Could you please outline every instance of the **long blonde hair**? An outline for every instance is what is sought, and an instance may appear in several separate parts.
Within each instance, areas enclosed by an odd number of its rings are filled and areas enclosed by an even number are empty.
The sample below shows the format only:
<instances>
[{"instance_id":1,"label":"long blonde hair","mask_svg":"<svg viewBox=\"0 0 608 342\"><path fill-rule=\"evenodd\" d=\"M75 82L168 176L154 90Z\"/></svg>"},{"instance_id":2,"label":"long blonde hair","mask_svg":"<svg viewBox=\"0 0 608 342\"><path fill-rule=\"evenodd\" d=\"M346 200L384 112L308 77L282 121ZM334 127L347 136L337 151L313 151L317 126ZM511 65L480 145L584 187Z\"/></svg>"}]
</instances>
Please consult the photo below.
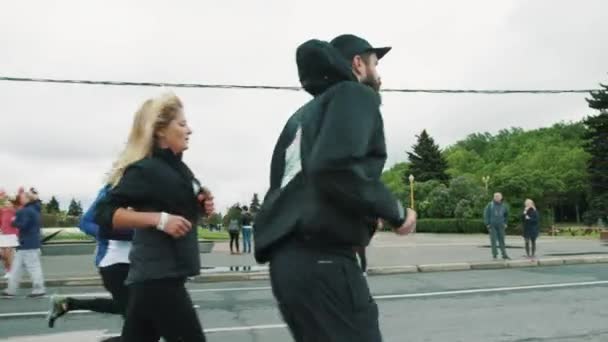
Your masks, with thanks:
<instances>
[{"instance_id":1,"label":"long blonde hair","mask_svg":"<svg viewBox=\"0 0 608 342\"><path fill-rule=\"evenodd\" d=\"M530 207L534 209L536 212L536 209L534 201L530 199L526 199L525 202L525 206L527 206L527 203L530 203Z\"/></svg>"},{"instance_id":2,"label":"long blonde hair","mask_svg":"<svg viewBox=\"0 0 608 342\"><path fill-rule=\"evenodd\" d=\"M119 183L127 167L134 163L151 155L155 142L157 132L166 127L171 123L183 109L182 101L173 93L166 93L157 97L146 100L136 113L133 122L126 146L117 159L113 164L112 168L107 177L106 183L114 187Z\"/></svg>"}]
</instances>

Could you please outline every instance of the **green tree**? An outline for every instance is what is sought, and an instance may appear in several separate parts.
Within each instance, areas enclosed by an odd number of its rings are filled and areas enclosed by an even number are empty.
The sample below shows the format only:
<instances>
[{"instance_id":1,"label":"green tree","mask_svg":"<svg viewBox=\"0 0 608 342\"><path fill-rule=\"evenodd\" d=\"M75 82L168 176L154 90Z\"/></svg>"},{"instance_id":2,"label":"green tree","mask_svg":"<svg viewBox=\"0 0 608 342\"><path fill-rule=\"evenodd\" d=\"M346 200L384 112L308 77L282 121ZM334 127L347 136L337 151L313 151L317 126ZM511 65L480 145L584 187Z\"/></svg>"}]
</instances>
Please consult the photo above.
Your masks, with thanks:
<instances>
[{"instance_id":1,"label":"green tree","mask_svg":"<svg viewBox=\"0 0 608 342\"><path fill-rule=\"evenodd\" d=\"M589 175L590 187L589 198L591 213L586 215L591 219L596 218L605 218L608 214L608 85L601 85L602 90L591 92L591 99L587 99L590 108L601 111L598 115L588 117L583 121L587 129L585 149L590 155L587 166L587 170Z\"/></svg>"},{"instance_id":2,"label":"green tree","mask_svg":"<svg viewBox=\"0 0 608 342\"><path fill-rule=\"evenodd\" d=\"M415 182L415 190L414 188L415 202L416 210L420 218L427 218L434 217L429 214L429 209L431 205L430 198L430 194L437 188L444 185L437 180L431 180L424 182ZM409 197L409 191L408 194Z\"/></svg>"},{"instance_id":3,"label":"green tree","mask_svg":"<svg viewBox=\"0 0 608 342\"><path fill-rule=\"evenodd\" d=\"M60 212L60 208L59 203L55 197L56 196L52 196L51 200L46 204L46 212L51 214L58 213Z\"/></svg>"},{"instance_id":4,"label":"green tree","mask_svg":"<svg viewBox=\"0 0 608 342\"><path fill-rule=\"evenodd\" d=\"M413 152L407 152L410 163L410 171L416 178L419 181L437 180L445 182L449 179L447 172L448 165L440 150L438 145L436 145L432 137L429 136L426 130L423 130L420 135L417 136L417 143L412 147Z\"/></svg>"},{"instance_id":5,"label":"green tree","mask_svg":"<svg viewBox=\"0 0 608 342\"><path fill-rule=\"evenodd\" d=\"M72 199L70 203L67 215L71 216L75 216L78 217L82 215L83 211L80 201L76 201L75 199Z\"/></svg>"},{"instance_id":6,"label":"green tree","mask_svg":"<svg viewBox=\"0 0 608 342\"><path fill-rule=\"evenodd\" d=\"M454 217L459 218L473 218L480 217L484 208L488 201L488 196L486 193L481 181L476 179L471 175L463 175L451 179L449 186L449 197L454 208Z\"/></svg>"},{"instance_id":7,"label":"green tree","mask_svg":"<svg viewBox=\"0 0 608 342\"><path fill-rule=\"evenodd\" d=\"M223 225L227 228L231 220L235 219L239 221L241 220L241 214L242 212L240 203L236 203L232 206L231 206L226 214L223 218Z\"/></svg>"},{"instance_id":8,"label":"green tree","mask_svg":"<svg viewBox=\"0 0 608 342\"><path fill-rule=\"evenodd\" d=\"M455 206L452 201L450 197L450 192L448 188L442 183L440 186L432 190L427 199L429 205L427 210L429 217L434 218L449 218L453 217Z\"/></svg>"},{"instance_id":9,"label":"green tree","mask_svg":"<svg viewBox=\"0 0 608 342\"><path fill-rule=\"evenodd\" d=\"M384 183L398 199L402 202L404 206L409 206L409 181L405 182L406 175L409 175L409 165L406 163L399 163L382 173L381 179Z\"/></svg>"},{"instance_id":10,"label":"green tree","mask_svg":"<svg viewBox=\"0 0 608 342\"><path fill-rule=\"evenodd\" d=\"M259 198L257 193L254 193L250 206L250 211L254 214L255 214L259 211L261 206L260 203Z\"/></svg>"},{"instance_id":11,"label":"green tree","mask_svg":"<svg viewBox=\"0 0 608 342\"><path fill-rule=\"evenodd\" d=\"M492 192L501 191L513 208L512 213L517 213L526 198L532 198L543 213L543 219L551 218L556 207L566 207L577 213L586 206L585 194L588 190L588 177L586 166L589 155L583 148L586 129L582 123L559 123L550 127L527 131L517 128L501 130L497 135L483 134L474 134L446 149L445 154L449 165L448 172L452 177L469 176L476 181L489 176L489 194L487 194L486 201L490 200ZM462 202L455 213L462 215L470 203ZM462 199L452 196L456 204ZM580 214L572 216L579 218Z\"/></svg>"},{"instance_id":12,"label":"green tree","mask_svg":"<svg viewBox=\"0 0 608 342\"><path fill-rule=\"evenodd\" d=\"M217 225L221 225L222 223L222 214L220 213L214 213L206 219L207 223L207 224L216 226Z\"/></svg>"}]
</instances>

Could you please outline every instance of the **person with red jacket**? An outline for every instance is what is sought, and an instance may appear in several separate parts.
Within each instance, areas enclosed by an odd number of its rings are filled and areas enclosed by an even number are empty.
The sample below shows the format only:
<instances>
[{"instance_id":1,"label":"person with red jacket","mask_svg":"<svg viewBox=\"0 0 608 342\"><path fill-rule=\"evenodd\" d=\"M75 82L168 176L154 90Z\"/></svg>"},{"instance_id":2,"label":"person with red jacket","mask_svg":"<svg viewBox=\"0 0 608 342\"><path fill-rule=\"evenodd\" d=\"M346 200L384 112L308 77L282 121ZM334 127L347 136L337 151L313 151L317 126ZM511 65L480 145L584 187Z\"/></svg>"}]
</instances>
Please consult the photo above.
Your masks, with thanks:
<instances>
[{"instance_id":1,"label":"person with red jacket","mask_svg":"<svg viewBox=\"0 0 608 342\"><path fill-rule=\"evenodd\" d=\"M18 239L18 229L13 226L12 222L15 217L16 210L15 207L15 199L8 197L4 191L0 191L0 260L1 258L6 273L4 277L7 280L10 276L10 272L14 258L15 252L15 247L19 246Z\"/></svg>"}]
</instances>

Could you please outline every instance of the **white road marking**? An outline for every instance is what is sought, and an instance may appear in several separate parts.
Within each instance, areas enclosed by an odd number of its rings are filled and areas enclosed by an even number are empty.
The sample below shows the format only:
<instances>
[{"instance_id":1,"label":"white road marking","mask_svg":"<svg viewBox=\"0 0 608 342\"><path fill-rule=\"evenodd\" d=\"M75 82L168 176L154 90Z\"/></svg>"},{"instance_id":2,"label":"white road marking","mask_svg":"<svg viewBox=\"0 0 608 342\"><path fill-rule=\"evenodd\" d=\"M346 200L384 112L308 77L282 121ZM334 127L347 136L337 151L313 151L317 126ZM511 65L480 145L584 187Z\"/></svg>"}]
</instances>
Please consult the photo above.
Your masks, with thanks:
<instances>
[{"instance_id":1,"label":"white road marking","mask_svg":"<svg viewBox=\"0 0 608 342\"><path fill-rule=\"evenodd\" d=\"M527 290L563 288L591 286L608 285L608 281L593 281L589 282L564 283L552 284L546 284L522 286L506 287L459 290L435 292L428 292L409 294L385 295L374 296L375 299L379 300L394 299L417 298L442 296L451 295L460 295L471 294L486 293L507 292L511 292Z\"/></svg>"},{"instance_id":2,"label":"white road marking","mask_svg":"<svg viewBox=\"0 0 608 342\"><path fill-rule=\"evenodd\" d=\"M267 287L245 287L223 288L197 289L193 289L189 290L189 293L196 293L219 292L227 292L250 291L264 291L271 290L271 287L265 286ZM58 294L59 296L66 297L80 298L93 297L110 297L109 293L105 292L92 292L90 293L85 293L63 294Z\"/></svg>"},{"instance_id":3,"label":"white road marking","mask_svg":"<svg viewBox=\"0 0 608 342\"><path fill-rule=\"evenodd\" d=\"M282 329L288 327L284 324L269 324L267 325L262 325L244 326L230 327L216 328L204 329L205 333L220 333L224 332L245 331L257 330L278 329Z\"/></svg>"},{"instance_id":4,"label":"white road marking","mask_svg":"<svg viewBox=\"0 0 608 342\"><path fill-rule=\"evenodd\" d=\"M608 285L608 281L590 281L588 282L576 282L566 283L544 284L508 287L486 288L457 290L434 292L426 292L406 294L382 295L374 295L375 300L385 300L415 298L433 297L453 295L462 295L484 293L511 292L527 290L547 289L579 287ZM47 311L36 311L32 312L26 312L6 313L0 314L0 319L5 318L23 318L43 316L47 316ZM262 325L260 326L249 326L230 328L216 328L210 329L211 332L232 331L241 330L264 329L270 329L265 327L275 327L278 325ZM199 289L198 292L208 292L235 291L241 290L246 291L270 290L270 287L251 287L247 288L210 289ZM92 313L90 311L79 310L70 312L70 314ZM190 290L191 293L198 290ZM234 329L232 330L224 330L226 329Z\"/></svg>"}]
</instances>

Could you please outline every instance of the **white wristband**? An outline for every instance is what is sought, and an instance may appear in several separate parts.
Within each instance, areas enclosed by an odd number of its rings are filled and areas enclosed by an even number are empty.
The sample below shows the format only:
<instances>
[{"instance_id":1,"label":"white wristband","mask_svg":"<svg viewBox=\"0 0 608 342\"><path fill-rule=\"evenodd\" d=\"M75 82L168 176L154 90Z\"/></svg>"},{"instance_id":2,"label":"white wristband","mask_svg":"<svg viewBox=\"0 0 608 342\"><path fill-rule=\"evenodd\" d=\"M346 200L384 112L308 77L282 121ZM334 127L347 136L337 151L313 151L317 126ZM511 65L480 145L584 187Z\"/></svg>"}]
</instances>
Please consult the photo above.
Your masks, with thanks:
<instances>
[{"instance_id":1,"label":"white wristband","mask_svg":"<svg viewBox=\"0 0 608 342\"><path fill-rule=\"evenodd\" d=\"M158 230L163 231L164 231L169 218L169 214L165 212L161 212L159 221L156 227Z\"/></svg>"}]
</instances>

